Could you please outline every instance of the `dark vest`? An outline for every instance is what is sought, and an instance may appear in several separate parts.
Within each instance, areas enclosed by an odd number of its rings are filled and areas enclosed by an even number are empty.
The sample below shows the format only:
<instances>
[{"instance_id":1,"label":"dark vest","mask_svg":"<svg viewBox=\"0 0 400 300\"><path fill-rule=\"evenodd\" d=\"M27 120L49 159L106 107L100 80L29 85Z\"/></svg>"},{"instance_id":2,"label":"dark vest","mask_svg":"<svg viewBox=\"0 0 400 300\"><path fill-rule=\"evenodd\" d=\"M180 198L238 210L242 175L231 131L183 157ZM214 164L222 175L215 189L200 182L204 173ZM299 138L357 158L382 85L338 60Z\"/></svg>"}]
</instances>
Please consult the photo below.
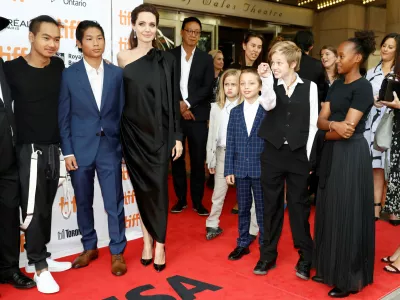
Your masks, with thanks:
<instances>
[{"instance_id":1,"label":"dark vest","mask_svg":"<svg viewBox=\"0 0 400 300\"><path fill-rule=\"evenodd\" d=\"M258 134L262 138L268 141L278 149L287 141L291 150L293 151L304 146L306 146L309 134L310 112L310 80L302 79L303 83L298 83L290 98L286 94L285 89L283 85L277 85L277 80L275 80L274 87L277 99L276 102L276 107L270 111L268 111L262 123Z\"/></svg>"}]
</instances>

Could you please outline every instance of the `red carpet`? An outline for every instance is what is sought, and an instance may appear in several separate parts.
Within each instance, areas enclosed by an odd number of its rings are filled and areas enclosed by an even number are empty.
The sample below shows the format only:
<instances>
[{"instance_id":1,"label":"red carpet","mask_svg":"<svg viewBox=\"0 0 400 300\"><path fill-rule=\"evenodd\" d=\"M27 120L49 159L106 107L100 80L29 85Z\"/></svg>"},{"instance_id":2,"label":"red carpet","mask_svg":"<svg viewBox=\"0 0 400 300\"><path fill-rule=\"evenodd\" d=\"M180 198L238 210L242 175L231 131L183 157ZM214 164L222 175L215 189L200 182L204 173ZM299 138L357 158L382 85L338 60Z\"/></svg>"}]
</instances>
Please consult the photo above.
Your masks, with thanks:
<instances>
[{"instance_id":1,"label":"red carpet","mask_svg":"<svg viewBox=\"0 0 400 300\"><path fill-rule=\"evenodd\" d=\"M1 299L104 299L140 299L144 296L154 296L143 298L164 300L185 299L328 299L327 294L330 288L310 281L306 282L296 277L294 269L298 256L293 246L288 220L286 217L283 233L279 246L279 256L276 269L269 272L267 276L256 277L252 272L259 256L258 243L251 245L251 253L238 261L232 262L227 259L228 253L234 249L237 236L237 217L229 213L234 204L235 190L230 188L220 225L225 231L220 237L212 241L205 241L205 218L197 215L190 206L183 213L169 216L169 222L167 246L167 268L161 273L156 273L152 266L144 267L139 263L142 247L142 240L136 240L129 243L125 255L128 266L128 272L125 276L117 278L110 273L110 255L107 248L101 249L99 259L86 268L79 270L72 270L62 273L52 273L62 289L59 293L49 296L38 293L36 289L25 291L17 290L7 285L0 285ZM384 264L380 262L380 258L391 254L399 245L399 228L391 227L387 222L379 221L376 228L377 235L375 283L356 295L350 296L350 299L380 299L400 286L400 277L382 271ZM195 288L179 276L217 286L191 296L182 292ZM206 188L205 207L210 208L212 191ZM170 200L176 199L171 189ZM65 258L71 260L76 256ZM193 283L197 286L202 283Z\"/></svg>"}]
</instances>

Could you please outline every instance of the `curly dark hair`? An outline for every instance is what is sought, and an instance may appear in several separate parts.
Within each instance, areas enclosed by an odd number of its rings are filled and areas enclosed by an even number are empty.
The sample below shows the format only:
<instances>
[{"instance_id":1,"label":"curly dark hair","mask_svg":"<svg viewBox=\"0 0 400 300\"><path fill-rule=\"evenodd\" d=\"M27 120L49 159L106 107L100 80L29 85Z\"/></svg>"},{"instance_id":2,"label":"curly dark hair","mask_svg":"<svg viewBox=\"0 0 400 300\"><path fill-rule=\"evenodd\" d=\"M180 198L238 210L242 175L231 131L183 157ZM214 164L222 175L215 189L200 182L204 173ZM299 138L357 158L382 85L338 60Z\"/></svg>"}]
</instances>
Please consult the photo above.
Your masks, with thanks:
<instances>
[{"instance_id":1,"label":"curly dark hair","mask_svg":"<svg viewBox=\"0 0 400 300\"><path fill-rule=\"evenodd\" d=\"M356 52L362 55L362 59L361 64L362 64L368 59L369 55L373 53L376 49L376 45L375 36L374 32L370 30L364 30L362 31L356 31L354 37L348 39L348 42L349 41L355 44L355 48Z\"/></svg>"}]
</instances>

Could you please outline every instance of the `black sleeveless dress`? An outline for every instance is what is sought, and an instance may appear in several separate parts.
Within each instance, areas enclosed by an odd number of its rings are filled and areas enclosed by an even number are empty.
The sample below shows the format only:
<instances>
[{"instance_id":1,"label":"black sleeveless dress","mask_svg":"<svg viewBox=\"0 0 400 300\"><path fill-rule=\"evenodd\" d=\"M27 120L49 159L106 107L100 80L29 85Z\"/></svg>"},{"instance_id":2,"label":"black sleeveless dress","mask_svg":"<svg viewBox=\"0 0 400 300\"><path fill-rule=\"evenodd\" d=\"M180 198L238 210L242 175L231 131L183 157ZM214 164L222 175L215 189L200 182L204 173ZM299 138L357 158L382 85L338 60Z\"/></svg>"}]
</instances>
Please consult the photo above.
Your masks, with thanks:
<instances>
[{"instance_id":1,"label":"black sleeveless dress","mask_svg":"<svg viewBox=\"0 0 400 300\"><path fill-rule=\"evenodd\" d=\"M125 104L121 120L121 134L123 153L132 185L134 189L137 202L142 221L151 236L159 243L165 243L168 211L168 167L171 151L175 143L174 138L179 139L179 113L176 115L176 102L179 105L174 96L174 66L164 57L169 54L152 48L148 54L125 66L124 72Z\"/></svg>"}]
</instances>

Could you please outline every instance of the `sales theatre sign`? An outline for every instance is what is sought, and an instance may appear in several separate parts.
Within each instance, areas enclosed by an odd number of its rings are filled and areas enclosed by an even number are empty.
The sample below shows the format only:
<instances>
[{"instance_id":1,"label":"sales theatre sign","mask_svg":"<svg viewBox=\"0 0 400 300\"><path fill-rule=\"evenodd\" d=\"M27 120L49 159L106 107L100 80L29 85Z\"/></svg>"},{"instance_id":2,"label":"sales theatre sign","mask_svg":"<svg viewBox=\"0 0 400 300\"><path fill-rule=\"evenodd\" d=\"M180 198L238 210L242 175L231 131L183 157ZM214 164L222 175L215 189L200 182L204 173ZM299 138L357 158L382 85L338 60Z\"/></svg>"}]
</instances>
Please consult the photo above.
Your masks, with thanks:
<instances>
[{"instance_id":1,"label":"sales theatre sign","mask_svg":"<svg viewBox=\"0 0 400 300\"><path fill-rule=\"evenodd\" d=\"M313 20L313 10L278 4L265 1L251 0L167 0L145 0L144 2L170 7L181 8L196 11L236 16L239 17L289 24L311 27Z\"/></svg>"}]
</instances>

